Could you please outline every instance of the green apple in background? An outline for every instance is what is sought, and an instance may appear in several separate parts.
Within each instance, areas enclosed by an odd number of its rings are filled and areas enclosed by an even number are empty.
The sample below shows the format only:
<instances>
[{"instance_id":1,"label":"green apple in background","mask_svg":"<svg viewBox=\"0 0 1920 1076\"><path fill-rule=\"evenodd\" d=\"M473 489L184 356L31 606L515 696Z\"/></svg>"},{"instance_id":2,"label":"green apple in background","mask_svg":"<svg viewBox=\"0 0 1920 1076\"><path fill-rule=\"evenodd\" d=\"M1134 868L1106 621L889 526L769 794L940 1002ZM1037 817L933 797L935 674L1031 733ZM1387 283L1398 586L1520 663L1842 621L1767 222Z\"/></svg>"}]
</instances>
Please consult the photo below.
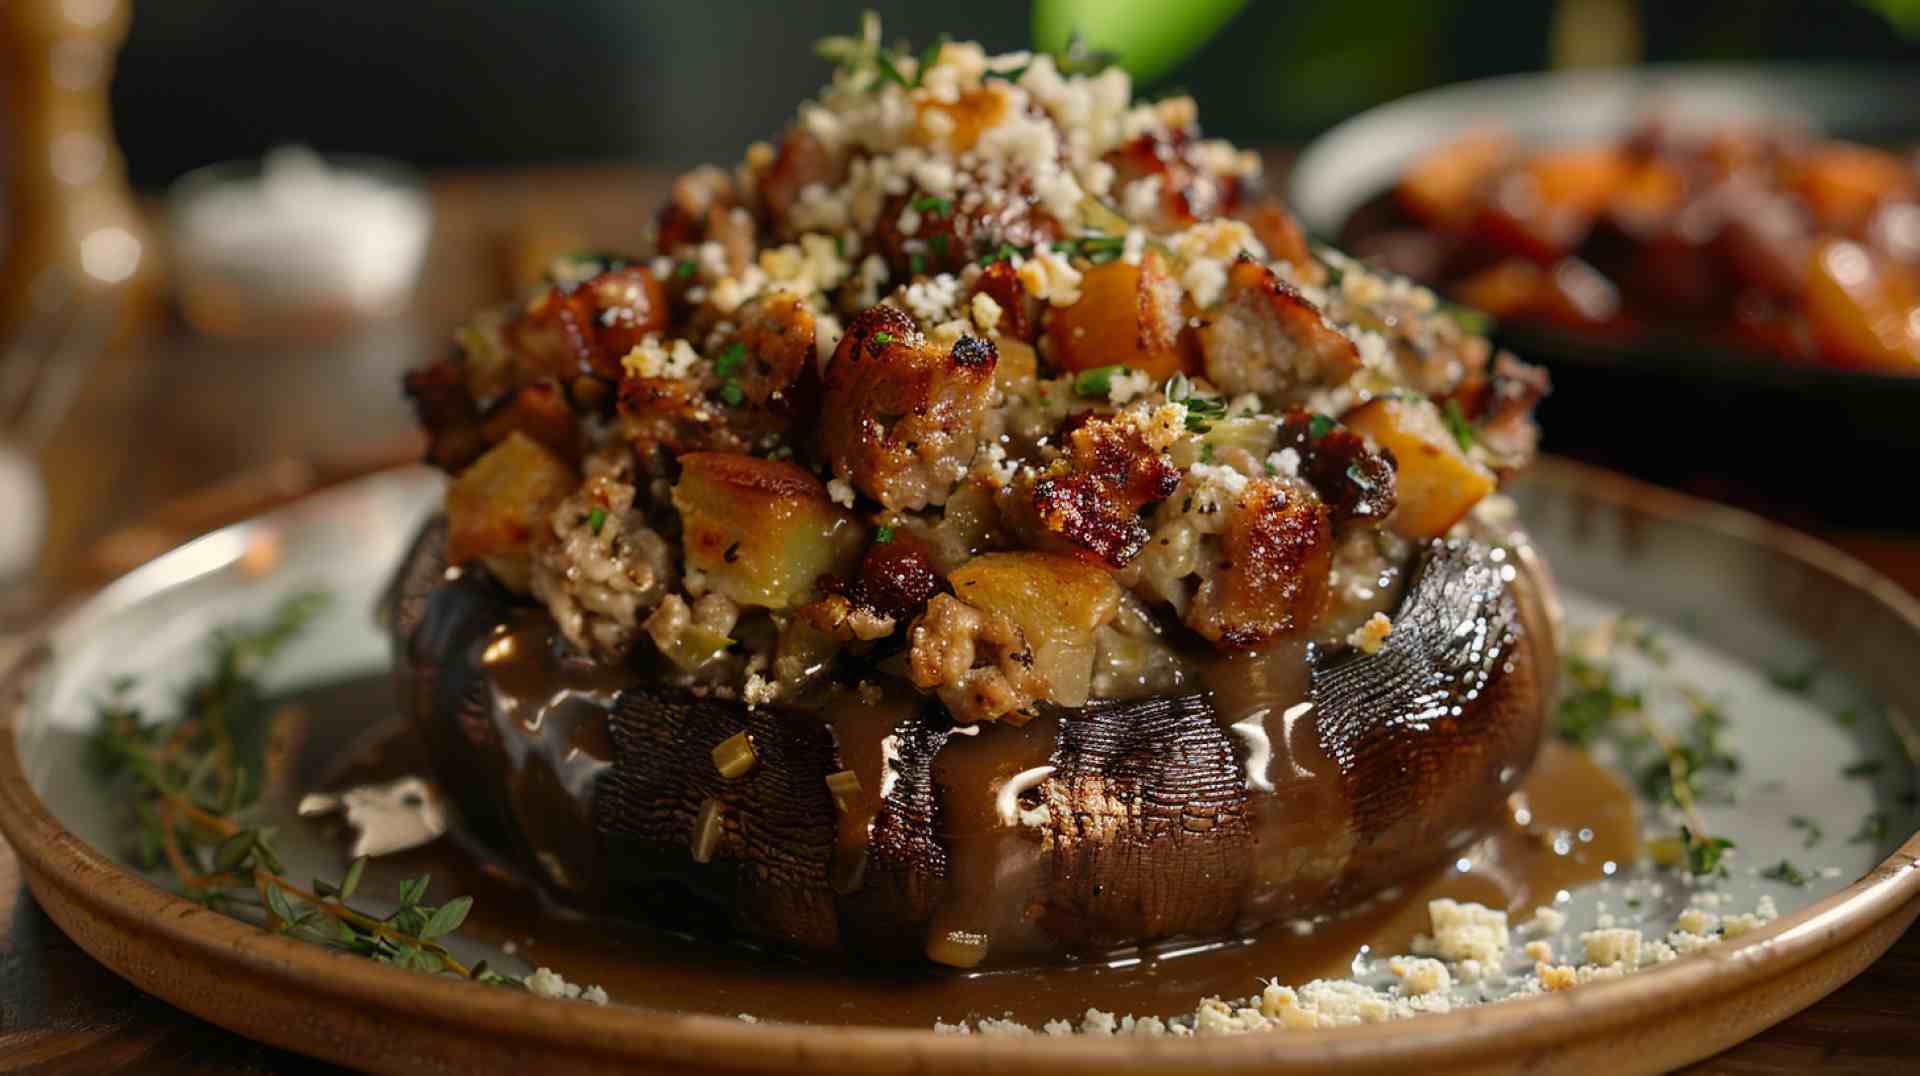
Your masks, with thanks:
<instances>
[{"instance_id":1,"label":"green apple in background","mask_svg":"<svg viewBox=\"0 0 1920 1076\"><path fill-rule=\"evenodd\" d=\"M1867 6L1878 11L1896 28L1908 36L1920 35L1920 0L1864 0Z\"/></svg>"},{"instance_id":2,"label":"green apple in background","mask_svg":"<svg viewBox=\"0 0 1920 1076\"><path fill-rule=\"evenodd\" d=\"M1121 66L1140 82L1150 82L1170 71L1217 32L1235 14L1245 6L1245 0L1036 0L1033 9L1033 41L1035 49L1058 53L1066 49L1072 35L1077 32L1090 50L1114 54Z\"/></svg>"}]
</instances>

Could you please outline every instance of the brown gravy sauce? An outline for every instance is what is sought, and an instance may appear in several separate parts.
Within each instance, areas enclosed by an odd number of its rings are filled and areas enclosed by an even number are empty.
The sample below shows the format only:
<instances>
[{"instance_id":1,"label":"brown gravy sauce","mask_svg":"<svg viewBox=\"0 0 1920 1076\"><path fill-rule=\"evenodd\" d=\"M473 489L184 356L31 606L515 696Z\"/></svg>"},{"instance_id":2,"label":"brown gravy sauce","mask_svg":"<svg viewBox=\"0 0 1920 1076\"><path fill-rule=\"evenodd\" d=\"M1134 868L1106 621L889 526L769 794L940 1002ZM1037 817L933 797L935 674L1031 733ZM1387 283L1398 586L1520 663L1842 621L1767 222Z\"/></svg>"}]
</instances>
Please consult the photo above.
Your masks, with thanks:
<instances>
[{"instance_id":1,"label":"brown gravy sauce","mask_svg":"<svg viewBox=\"0 0 1920 1076\"><path fill-rule=\"evenodd\" d=\"M390 892L400 880L429 870L437 878L430 900L468 892L478 901L462 936L511 948L524 961L553 968L577 983L600 983L618 1003L668 1011L753 1016L767 1020L924 1028L939 1020L1008 1015L1030 1024L1083 1014L1089 1007L1120 1013L1170 1015L1188 1012L1204 996L1242 997L1258 992L1261 978L1290 983L1349 975L1357 957L1405 953L1413 935L1427 929L1426 902L1443 896L1507 908L1519 920L1563 891L1598 880L1634 859L1639 833L1632 795L1612 774L1565 745L1550 741L1494 832L1463 851L1454 863L1302 933L1285 924L1226 942L1118 952L1096 961L974 974L934 968L851 969L595 919L554 907L502 866L468 856L450 840L377 862L370 867L363 892ZM957 890L1024 885L1021 856L1004 857L993 842L1020 839L1000 823L991 782L977 779L976 768L1011 774L1046 762L1053 731L1034 721L1026 751L1001 738L988 759L982 737L953 737L935 763L968 771L947 839L982 845L952 857L959 872L997 863L998 878L966 878ZM564 698L515 718L546 772L538 780L568 787L602 755L566 721ZM313 788L390 780L424 758L402 722L369 730ZM859 774L868 821L885 779L884 728L892 726L883 704L835 722L845 760ZM1324 772L1279 710L1269 707L1258 717L1271 741L1276 803L1292 794L1319 797ZM1005 902L951 902L935 926L958 931L1019 931L1024 925L994 922ZM840 856L858 857L863 833L857 817L843 829ZM1231 705L1253 709L1262 708L1256 693ZM363 697L391 690L378 678ZM1274 685L1275 697L1295 696L1290 685ZM599 686L581 682L569 690L590 694Z\"/></svg>"}]
</instances>

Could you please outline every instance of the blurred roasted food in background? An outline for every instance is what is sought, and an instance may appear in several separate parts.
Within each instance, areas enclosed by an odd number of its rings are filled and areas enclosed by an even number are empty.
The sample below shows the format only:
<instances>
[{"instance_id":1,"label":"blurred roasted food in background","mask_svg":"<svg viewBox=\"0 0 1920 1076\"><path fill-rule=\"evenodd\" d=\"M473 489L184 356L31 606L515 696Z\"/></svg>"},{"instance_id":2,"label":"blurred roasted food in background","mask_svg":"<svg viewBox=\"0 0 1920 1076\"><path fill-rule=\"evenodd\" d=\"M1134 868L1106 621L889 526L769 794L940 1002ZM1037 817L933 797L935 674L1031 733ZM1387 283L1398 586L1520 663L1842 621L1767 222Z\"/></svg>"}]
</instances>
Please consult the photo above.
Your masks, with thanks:
<instances>
[{"instance_id":1,"label":"blurred roasted food in background","mask_svg":"<svg viewBox=\"0 0 1920 1076\"><path fill-rule=\"evenodd\" d=\"M1507 321L1545 326L1623 348L1680 339L1710 350L1890 373L1920 373L1920 154L1833 140L1787 126L1680 130L1654 117L1617 142L1527 146L1496 126L1474 131L1420 156L1388 191L1353 213L1342 236L1355 255L1437 285L1455 300Z\"/></svg>"}]
</instances>

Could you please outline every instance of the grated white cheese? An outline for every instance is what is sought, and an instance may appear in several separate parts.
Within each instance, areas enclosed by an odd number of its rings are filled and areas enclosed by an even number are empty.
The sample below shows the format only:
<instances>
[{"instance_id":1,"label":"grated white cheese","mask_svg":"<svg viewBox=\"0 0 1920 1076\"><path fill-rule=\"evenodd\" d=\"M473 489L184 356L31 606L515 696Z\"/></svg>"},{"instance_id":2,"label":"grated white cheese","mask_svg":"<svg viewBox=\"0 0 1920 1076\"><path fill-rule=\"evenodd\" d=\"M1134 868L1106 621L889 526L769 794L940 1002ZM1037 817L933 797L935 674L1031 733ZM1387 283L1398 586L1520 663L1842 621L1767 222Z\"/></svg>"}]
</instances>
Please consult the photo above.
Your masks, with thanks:
<instances>
[{"instance_id":1,"label":"grated white cheese","mask_svg":"<svg viewBox=\"0 0 1920 1076\"><path fill-rule=\"evenodd\" d=\"M1541 905L1535 909L1532 917L1527 925L1527 929L1536 933L1549 934L1556 934L1565 927L1567 919L1566 915L1550 905Z\"/></svg>"},{"instance_id":2,"label":"grated white cheese","mask_svg":"<svg viewBox=\"0 0 1920 1076\"><path fill-rule=\"evenodd\" d=\"M1031 257L1023 259L1018 267L1018 274L1027 291L1038 299L1056 306L1069 306L1079 300L1082 275L1060 252L1049 249L1037 252Z\"/></svg>"},{"instance_id":3,"label":"grated white cheese","mask_svg":"<svg viewBox=\"0 0 1920 1076\"><path fill-rule=\"evenodd\" d=\"M902 293L902 301L909 312L924 325L934 325L954 320L960 293L960 283L957 277L944 273L934 277L918 280L907 286Z\"/></svg>"},{"instance_id":4,"label":"grated white cheese","mask_svg":"<svg viewBox=\"0 0 1920 1076\"><path fill-rule=\"evenodd\" d=\"M1587 963L1595 965L1623 965L1628 968L1639 967L1644 939L1640 931L1626 928L1610 928L1586 932L1581 935L1581 941Z\"/></svg>"},{"instance_id":5,"label":"grated white cheese","mask_svg":"<svg viewBox=\"0 0 1920 1076\"><path fill-rule=\"evenodd\" d=\"M971 316L975 326L984 334L992 334L997 331L1004 312L1000 304L985 292L975 292L969 304Z\"/></svg>"},{"instance_id":6,"label":"grated white cheese","mask_svg":"<svg viewBox=\"0 0 1920 1076\"><path fill-rule=\"evenodd\" d=\"M838 318L829 314L816 315L815 326L815 340L816 352L820 369L824 371L844 334L844 328Z\"/></svg>"},{"instance_id":7,"label":"grated white cheese","mask_svg":"<svg viewBox=\"0 0 1920 1076\"><path fill-rule=\"evenodd\" d=\"M1476 959L1486 963L1495 963L1503 959L1511 946L1507 912L1493 910L1477 903L1439 899L1430 902L1428 908L1433 935L1416 937L1411 947L1415 954L1437 956L1450 960Z\"/></svg>"},{"instance_id":8,"label":"grated white cheese","mask_svg":"<svg viewBox=\"0 0 1920 1076\"><path fill-rule=\"evenodd\" d=\"M1389 960L1389 970L1403 981L1404 989L1410 995L1424 995L1450 990L1452 983L1452 977L1446 966L1438 960L1430 958L1396 957Z\"/></svg>"},{"instance_id":9,"label":"grated white cheese","mask_svg":"<svg viewBox=\"0 0 1920 1076\"><path fill-rule=\"evenodd\" d=\"M583 987L568 981L557 973L543 965L525 978L524 984L530 993L543 998L581 1000L598 1005L608 1004L608 994L598 985Z\"/></svg>"},{"instance_id":10,"label":"grated white cheese","mask_svg":"<svg viewBox=\"0 0 1920 1076\"><path fill-rule=\"evenodd\" d=\"M670 346L663 343L657 335L648 334L622 360L623 371L629 376L645 378L684 378L690 376L700 357L685 339L675 339Z\"/></svg>"},{"instance_id":11,"label":"grated white cheese","mask_svg":"<svg viewBox=\"0 0 1920 1076\"><path fill-rule=\"evenodd\" d=\"M1369 655L1376 654L1382 649L1392 630L1392 621L1383 613L1375 611L1369 619L1351 632L1346 639L1349 644Z\"/></svg>"},{"instance_id":12,"label":"grated white cheese","mask_svg":"<svg viewBox=\"0 0 1920 1076\"><path fill-rule=\"evenodd\" d=\"M1154 382L1144 370L1129 369L1112 376L1109 381L1108 399L1113 405L1120 406L1153 390Z\"/></svg>"}]
</instances>

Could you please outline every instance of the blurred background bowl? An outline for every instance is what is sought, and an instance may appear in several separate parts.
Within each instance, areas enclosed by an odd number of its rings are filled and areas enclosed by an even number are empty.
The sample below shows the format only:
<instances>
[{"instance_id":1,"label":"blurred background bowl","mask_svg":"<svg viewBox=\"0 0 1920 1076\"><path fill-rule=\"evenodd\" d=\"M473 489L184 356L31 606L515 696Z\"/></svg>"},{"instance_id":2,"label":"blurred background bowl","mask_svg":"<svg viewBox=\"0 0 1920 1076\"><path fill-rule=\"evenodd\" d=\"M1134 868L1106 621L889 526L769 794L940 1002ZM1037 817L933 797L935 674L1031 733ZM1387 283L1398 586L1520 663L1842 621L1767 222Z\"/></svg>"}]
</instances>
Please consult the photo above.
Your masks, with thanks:
<instances>
[{"instance_id":1,"label":"blurred background bowl","mask_svg":"<svg viewBox=\"0 0 1920 1076\"><path fill-rule=\"evenodd\" d=\"M1556 391L1539 409L1546 449L1756 508L1804 524L1920 529L1920 500L1898 496L1894 468L1920 451L1920 378L1792 364L1763 356L1721 353L1690 341L1653 338L1625 345L1603 343L1535 325L1502 324L1495 333L1498 343L1552 370ZM1920 71L1809 66L1679 65L1500 77L1430 90L1370 110L1328 131L1306 148L1291 174L1289 197L1303 224L1319 240L1335 242L1355 212L1395 185L1408 166L1425 154L1488 124L1504 127L1523 146L1605 142L1625 138L1651 114L1676 131L1757 122L1801 124L1828 136L1900 148L1920 142Z\"/></svg>"},{"instance_id":2,"label":"blurred background bowl","mask_svg":"<svg viewBox=\"0 0 1920 1076\"><path fill-rule=\"evenodd\" d=\"M401 162L357 154L320 155L299 146L276 148L263 159L224 162L189 171L170 186L167 201L176 293L183 315L196 329L215 335L253 338L328 337L360 323L401 313L414 292L425 257L433 213L422 176Z\"/></svg>"}]
</instances>

